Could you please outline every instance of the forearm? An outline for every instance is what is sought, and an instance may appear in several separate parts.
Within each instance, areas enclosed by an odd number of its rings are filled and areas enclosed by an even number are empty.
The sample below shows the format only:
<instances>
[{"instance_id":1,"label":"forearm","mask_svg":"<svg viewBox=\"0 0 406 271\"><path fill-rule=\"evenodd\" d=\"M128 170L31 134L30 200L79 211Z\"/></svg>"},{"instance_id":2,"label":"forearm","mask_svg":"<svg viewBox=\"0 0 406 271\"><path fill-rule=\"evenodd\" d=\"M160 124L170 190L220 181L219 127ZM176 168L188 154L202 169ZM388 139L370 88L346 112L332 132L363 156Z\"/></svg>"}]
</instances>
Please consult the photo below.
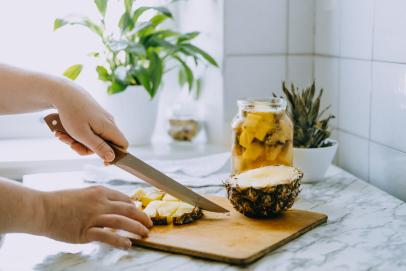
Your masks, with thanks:
<instances>
[{"instance_id":1,"label":"forearm","mask_svg":"<svg viewBox=\"0 0 406 271\"><path fill-rule=\"evenodd\" d=\"M0 178L0 233L17 232L30 233L32 234L43 235L45 230L45 210L43 198L45 193L25 187L17 182L5 180Z\"/></svg>"},{"instance_id":2,"label":"forearm","mask_svg":"<svg viewBox=\"0 0 406 271\"><path fill-rule=\"evenodd\" d=\"M0 63L0 114L12 114L38 111L50 108L54 108L58 102L62 99L66 92L68 80L55 76L29 71L6 65Z\"/></svg>"}]
</instances>

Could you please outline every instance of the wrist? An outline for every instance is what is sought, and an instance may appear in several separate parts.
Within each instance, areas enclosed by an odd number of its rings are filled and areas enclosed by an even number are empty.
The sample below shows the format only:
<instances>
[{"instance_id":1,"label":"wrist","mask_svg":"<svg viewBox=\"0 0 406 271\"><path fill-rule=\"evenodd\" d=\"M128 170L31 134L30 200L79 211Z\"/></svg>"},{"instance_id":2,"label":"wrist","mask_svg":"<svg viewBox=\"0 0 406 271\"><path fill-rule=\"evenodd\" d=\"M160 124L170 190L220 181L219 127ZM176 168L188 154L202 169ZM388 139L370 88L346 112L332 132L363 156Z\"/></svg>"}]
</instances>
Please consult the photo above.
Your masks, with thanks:
<instances>
[{"instance_id":1,"label":"wrist","mask_svg":"<svg viewBox=\"0 0 406 271\"><path fill-rule=\"evenodd\" d=\"M34 209L32 213L34 217L33 217L32 221L34 221L34 230L33 234L48 236L53 223L54 217L55 200L53 199L55 193L51 192L38 192L38 194L34 200Z\"/></svg>"}]
</instances>

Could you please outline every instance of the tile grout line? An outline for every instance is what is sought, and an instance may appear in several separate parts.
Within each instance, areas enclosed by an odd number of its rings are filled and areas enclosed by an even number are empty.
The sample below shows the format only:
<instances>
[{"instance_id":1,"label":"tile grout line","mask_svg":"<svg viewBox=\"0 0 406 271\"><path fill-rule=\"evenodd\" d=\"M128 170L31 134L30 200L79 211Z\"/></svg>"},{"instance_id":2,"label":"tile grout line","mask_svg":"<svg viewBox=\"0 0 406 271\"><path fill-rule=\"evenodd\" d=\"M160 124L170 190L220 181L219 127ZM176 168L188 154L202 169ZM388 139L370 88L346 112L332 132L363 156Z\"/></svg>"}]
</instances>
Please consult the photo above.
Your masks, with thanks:
<instances>
[{"instance_id":1,"label":"tile grout line","mask_svg":"<svg viewBox=\"0 0 406 271\"><path fill-rule=\"evenodd\" d=\"M336 61L338 61L337 66L337 126L340 131L340 122L341 100L340 95L341 97L341 60L340 58ZM338 54L341 55L341 28L342 22L341 24L342 18L342 13L341 8L342 3L340 1L339 6L340 4L339 8L338 12L339 12L338 16L339 20L338 25L338 38L339 40L338 45ZM338 165L341 166L340 151L339 149L338 151L339 155L338 156ZM340 134L338 131L338 140L340 140Z\"/></svg>"},{"instance_id":2,"label":"tile grout line","mask_svg":"<svg viewBox=\"0 0 406 271\"><path fill-rule=\"evenodd\" d=\"M368 154L368 173L367 178L368 178L367 182L371 183L371 150L372 128L372 106L374 86L373 73L374 75L374 67L373 63L374 55L375 28L376 10L376 0L374 0L373 7L373 13L372 18L373 16L372 25L372 38L371 51L370 82L369 104L369 127Z\"/></svg>"},{"instance_id":3,"label":"tile grout line","mask_svg":"<svg viewBox=\"0 0 406 271\"><path fill-rule=\"evenodd\" d=\"M386 144L375 140L369 139L367 137L361 136L352 132L348 130L343 129L338 127L333 127L333 129L337 130L337 132L343 133L371 143L387 148L391 150L399 152L403 154L406 154L406 151L402 150L392 146Z\"/></svg>"}]
</instances>

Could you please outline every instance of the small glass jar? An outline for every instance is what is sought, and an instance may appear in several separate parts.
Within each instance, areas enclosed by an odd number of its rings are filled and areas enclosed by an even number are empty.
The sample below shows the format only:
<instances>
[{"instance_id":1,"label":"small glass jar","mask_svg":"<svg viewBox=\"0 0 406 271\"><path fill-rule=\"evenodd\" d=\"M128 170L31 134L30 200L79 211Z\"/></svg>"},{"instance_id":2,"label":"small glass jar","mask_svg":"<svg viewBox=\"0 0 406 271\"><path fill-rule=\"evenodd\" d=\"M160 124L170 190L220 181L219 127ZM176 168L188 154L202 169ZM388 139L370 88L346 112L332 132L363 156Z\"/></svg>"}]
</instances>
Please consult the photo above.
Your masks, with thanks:
<instances>
[{"instance_id":1,"label":"small glass jar","mask_svg":"<svg viewBox=\"0 0 406 271\"><path fill-rule=\"evenodd\" d=\"M232 155L232 174L237 174L244 171L265 166L282 164L292 166L293 162L293 123L286 113L287 102L281 98L248 98L237 101L239 110L232 123L233 136Z\"/></svg>"}]
</instances>

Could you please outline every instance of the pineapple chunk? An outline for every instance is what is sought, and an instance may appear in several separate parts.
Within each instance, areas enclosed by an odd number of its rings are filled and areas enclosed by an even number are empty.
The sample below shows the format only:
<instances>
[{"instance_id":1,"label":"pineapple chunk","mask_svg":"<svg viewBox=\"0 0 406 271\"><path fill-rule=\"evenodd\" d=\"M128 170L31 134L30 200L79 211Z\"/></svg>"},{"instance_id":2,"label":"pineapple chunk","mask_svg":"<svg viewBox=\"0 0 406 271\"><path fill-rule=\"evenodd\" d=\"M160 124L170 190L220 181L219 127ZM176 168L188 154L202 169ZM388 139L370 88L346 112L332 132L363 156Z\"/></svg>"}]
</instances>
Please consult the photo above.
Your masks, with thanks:
<instances>
[{"instance_id":1,"label":"pineapple chunk","mask_svg":"<svg viewBox=\"0 0 406 271\"><path fill-rule=\"evenodd\" d=\"M171 195L166 193L163 197L162 200L165 201L178 201L180 200Z\"/></svg>"},{"instance_id":2,"label":"pineapple chunk","mask_svg":"<svg viewBox=\"0 0 406 271\"><path fill-rule=\"evenodd\" d=\"M239 140L239 144L244 147L246 148L249 147L254 138L254 134L244 129L241 134Z\"/></svg>"},{"instance_id":3,"label":"pineapple chunk","mask_svg":"<svg viewBox=\"0 0 406 271\"><path fill-rule=\"evenodd\" d=\"M177 210L179 206L180 203L176 201L167 201L157 200L149 203L149 205L145 208L144 212L153 220L154 224L158 225L162 225L171 224L173 220L173 215Z\"/></svg>"},{"instance_id":4,"label":"pineapple chunk","mask_svg":"<svg viewBox=\"0 0 406 271\"><path fill-rule=\"evenodd\" d=\"M265 121L269 123L267 124L271 124L274 123L275 120L274 113L265 113L263 114L262 114L264 122Z\"/></svg>"},{"instance_id":5,"label":"pineapple chunk","mask_svg":"<svg viewBox=\"0 0 406 271\"><path fill-rule=\"evenodd\" d=\"M267 156L268 160L272 161L276 160L276 159L280 153L283 147L283 145L278 145L274 147L269 147L268 151L267 152Z\"/></svg>"},{"instance_id":6,"label":"pineapple chunk","mask_svg":"<svg viewBox=\"0 0 406 271\"><path fill-rule=\"evenodd\" d=\"M192 213L195 208L195 207L187 203L183 202L181 202L178 207L176 211L173 215L173 217L178 217L186 213Z\"/></svg>"},{"instance_id":7,"label":"pineapple chunk","mask_svg":"<svg viewBox=\"0 0 406 271\"><path fill-rule=\"evenodd\" d=\"M288 140L292 140L293 138L293 128L291 123L285 118L282 118L279 123L283 134L285 139Z\"/></svg>"},{"instance_id":8,"label":"pineapple chunk","mask_svg":"<svg viewBox=\"0 0 406 271\"><path fill-rule=\"evenodd\" d=\"M130 198L133 200L138 201L143 197L146 196L146 191L144 190L145 189L140 188L136 189Z\"/></svg>"},{"instance_id":9,"label":"pineapple chunk","mask_svg":"<svg viewBox=\"0 0 406 271\"><path fill-rule=\"evenodd\" d=\"M134 203L134 204L137 209L142 209L142 202L137 200L132 202Z\"/></svg>"},{"instance_id":10,"label":"pineapple chunk","mask_svg":"<svg viewBox=\"0 0 406 271\"><path fill-rule=\"evenodd\" d=\"M243 171L244 167L244 161L241 156L236 156L235 154L232 158L232 162L234 171L233 173L238 173L242 171Z\"/></svg>"},{"instance_id":11,"label":"pineapple chunk","mask_svg":"<svg viewBox=\"0 0 406 271\"><path fill-rule=\"evenodd\" d=\"M163 198L164 194L164 192L156 190L155 190L148 192L140 199L142 203L143 207L146 207L150 202L160 200Z\"/></svg>"},{"instance_id":12,"label":"pineapple chunk","mask_svg":"<svg viewBox=\"0 0 406 271\"><path fill-rule=\"evenodd\" d=\"M283 149L278 156L277 160L282 164L286 165L291 166L293 162L293 149L292 145L288 144L286 144Z\"/></svg>"},{"instance_id":13,"label":"pineapple chunk","mask_svg":"<svg viewBox=\"0 0 406 271\"><path fill-rule=\"evenodd\" d=\"M152 201L148 204L144 210L145 213L150 217L156 217L157 215L157 209L165 203L164 201L156 200L157 201Z\"/></svg>"},{"instance_id":14,"label":"pineapple chunk","mask_svg":"<svg viewBox=\"0 0 406 271\"><path fill-rule=\"evenodd\" d=\"M257 127L257 126L262 119L262 118L259 114L253 113L247 113L247 115L243 123L243 128L249 131L254 132L256 131Z\"/></svg>"},{"instance_id":15,"label":"pineapple chunk","mask_svg":"<svg viewBox=\"0 0 406 271\"><path fill-rule=\"evenodd\" d=\"M263 148L261 145L254 143L250 145L249 145L244 152L242 156L244 160L254 160L258 158L263 152Z\"/></svg>"},{"instance_id":16,"label":"pineapple chunk","mask_svg":"<svg viewBox=\"0 0 406 271\"><path fill-rule=\"evenodd\" d=\"M255 136L258 140L263 141L269 129L269 127L266 122L261 122L258 126L255 133Z\"/></svg>"}]
</instances>

